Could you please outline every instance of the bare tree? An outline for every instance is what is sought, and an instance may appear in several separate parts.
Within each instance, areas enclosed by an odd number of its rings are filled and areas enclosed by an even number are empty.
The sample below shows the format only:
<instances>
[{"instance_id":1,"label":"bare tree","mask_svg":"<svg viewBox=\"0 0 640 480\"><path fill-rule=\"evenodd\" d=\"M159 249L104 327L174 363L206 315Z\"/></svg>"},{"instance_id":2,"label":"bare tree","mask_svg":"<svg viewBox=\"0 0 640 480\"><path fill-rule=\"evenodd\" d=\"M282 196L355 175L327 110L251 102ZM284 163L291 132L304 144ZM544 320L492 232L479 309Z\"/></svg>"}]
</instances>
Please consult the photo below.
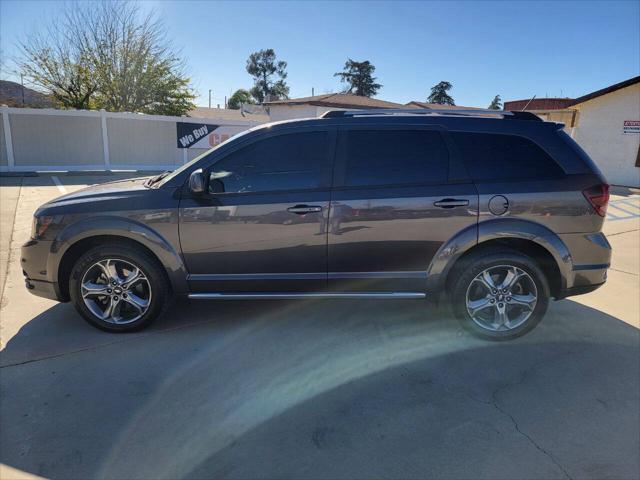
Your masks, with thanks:
<instances>
[{"instance_id":1,"label":"bare tree","mask_svg":"<svg viewBox=\"0 0 640 480\"><path fill-rule=\"evenodd\" d=\"M46 39L34 34L21 44L23 56L19 64L21 69L32 82L50 91L63 106L78 108L98 107L113 111L136 111L150 113L180 115L194 108L192 101L195 97L189 86L189 80L184 73L184 64L166 36L166 30L162 22L152 14L142 15L137 4L127 1L103 1L80 6L76 4L64 11L62 22L56 22L48 29Z\"/></svg>"},{"instance_id":2,"label":"bare tree","mask_svg":"<svg viewBox=\"0 0 640 480\"><path fill-rule=\"evenodd\" d=\"M45 31L40 33L35 33L19 44L21 56L16 62L21 73L33 84L47 91L62 107L69 108L86 109L91 107L91 98L95 93L98 87L98 83L93 71L93 66L85 51L78 40L80 33L77 29L83 26L70 24L65 17L64 21L51 23Z\"/></svg>"}]
</instances>

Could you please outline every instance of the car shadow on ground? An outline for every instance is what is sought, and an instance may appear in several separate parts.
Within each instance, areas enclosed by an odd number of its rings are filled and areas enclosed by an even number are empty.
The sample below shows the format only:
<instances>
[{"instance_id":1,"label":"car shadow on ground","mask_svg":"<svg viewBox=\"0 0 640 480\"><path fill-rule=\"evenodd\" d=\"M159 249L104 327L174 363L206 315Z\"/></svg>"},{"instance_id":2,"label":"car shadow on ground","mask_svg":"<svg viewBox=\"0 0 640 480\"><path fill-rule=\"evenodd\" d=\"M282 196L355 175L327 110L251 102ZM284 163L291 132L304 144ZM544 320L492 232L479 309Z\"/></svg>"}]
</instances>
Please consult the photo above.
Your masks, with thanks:
<instances>
[{"instance_id":1,"label":"car shadow on ground","mask_svg":"<svg viewBox=\"0 0 640 480\"><path fill-rule=\"evenodd\" d=\"M638 477L640 358L638 330L602 312L567 300L552 304L548 317L531 334L511 342L488 342L469 336L442 310L425 308L421 301L315 301L291 301L178 303L151 330L129 335L106 334L84 324L69 305L56 305L27 323L5 346L0 380L3 393L0 462L20 470L52 478L415 478L567 478Z\"/></svg>"}]
</instances>

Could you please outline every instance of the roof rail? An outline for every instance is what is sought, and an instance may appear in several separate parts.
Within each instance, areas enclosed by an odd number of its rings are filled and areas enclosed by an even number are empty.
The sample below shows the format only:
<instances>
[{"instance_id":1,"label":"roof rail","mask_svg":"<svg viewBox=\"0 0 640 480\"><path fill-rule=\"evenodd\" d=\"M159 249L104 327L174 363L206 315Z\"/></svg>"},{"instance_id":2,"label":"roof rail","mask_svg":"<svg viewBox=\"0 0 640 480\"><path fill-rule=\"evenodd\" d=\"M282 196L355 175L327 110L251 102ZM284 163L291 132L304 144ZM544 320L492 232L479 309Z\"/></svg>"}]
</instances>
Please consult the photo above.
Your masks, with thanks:
<instances>
[{"instance_id":1,"label":"roof rail","mask_svg":"<svg viewBox=\"0 0 640 480\"><path fill-rule=\"evenodd\" d=\"M358 110L332 110L323 114L320 118L337 118L367 116L400 115L425 115L448 116L479 117L496 116L506 119L536 121L544 121L531 112L522 111L511 111L484 109L419 109L380 109Z\"/></svg>"}]
</instances>

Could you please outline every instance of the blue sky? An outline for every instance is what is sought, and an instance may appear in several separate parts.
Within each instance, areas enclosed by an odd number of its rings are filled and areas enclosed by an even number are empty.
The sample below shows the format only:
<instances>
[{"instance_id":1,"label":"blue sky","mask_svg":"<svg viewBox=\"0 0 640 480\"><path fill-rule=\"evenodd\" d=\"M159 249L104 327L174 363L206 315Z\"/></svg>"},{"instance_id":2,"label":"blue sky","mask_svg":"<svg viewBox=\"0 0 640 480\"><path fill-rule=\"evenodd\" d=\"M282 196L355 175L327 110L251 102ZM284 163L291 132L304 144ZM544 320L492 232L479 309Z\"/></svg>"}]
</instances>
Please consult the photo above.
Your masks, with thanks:
<instances>
[{"instance_id":1,"label":"blue sky","mask_svg":"<svg viewBox=\"0 0 640 480\"><path fill-rule=\"evenodd\" d=\"M245 69L246 58L253 51L264 48L274 48L279 58L288 61L290 96L309 96L313 86L316 94L341 90L341 83L332 75L341 69L346 59L369 60L375 65L379 83L384 84L376 98L404 103L413 100L425 100L432 85L442 80L450 81L454 86L451 93L458 105L486 107L496 93L506 100L548 95L576 97L640 74L640 1L508 2L382 2L245 2L171 1L143 1L144 9L156 12L165 22L175 45L181 47L193 85L199 93L198 105L207 105L209 88L213 90L213 104L221 103L234 89L251 87L251 80ZM6 60L16 54L15 41L31 31L41 29L61 9L61 2L0 0L0 47ZM15 78L3 72L3 78Z\"/></svg>"}]
</instances>

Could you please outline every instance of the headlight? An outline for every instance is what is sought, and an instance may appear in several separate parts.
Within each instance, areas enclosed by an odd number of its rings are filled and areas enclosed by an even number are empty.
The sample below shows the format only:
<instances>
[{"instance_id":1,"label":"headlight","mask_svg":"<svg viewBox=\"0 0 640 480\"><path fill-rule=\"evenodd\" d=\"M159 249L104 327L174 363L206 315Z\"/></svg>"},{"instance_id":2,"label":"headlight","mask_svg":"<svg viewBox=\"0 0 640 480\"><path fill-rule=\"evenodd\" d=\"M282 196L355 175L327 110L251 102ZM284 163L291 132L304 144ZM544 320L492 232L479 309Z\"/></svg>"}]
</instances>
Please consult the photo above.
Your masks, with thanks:
<instances>
[{"instance_id":1,"label":"headlight","mask_svg":"<svg viewBox=\"0 0 640 480\"><path fill-rule=\"evenodd\" d=\"M54 217L50 216L43 216L35 217L34 215L31 237L34 239L41 239L53 221Z\"/></svg>"}]
</instances>

